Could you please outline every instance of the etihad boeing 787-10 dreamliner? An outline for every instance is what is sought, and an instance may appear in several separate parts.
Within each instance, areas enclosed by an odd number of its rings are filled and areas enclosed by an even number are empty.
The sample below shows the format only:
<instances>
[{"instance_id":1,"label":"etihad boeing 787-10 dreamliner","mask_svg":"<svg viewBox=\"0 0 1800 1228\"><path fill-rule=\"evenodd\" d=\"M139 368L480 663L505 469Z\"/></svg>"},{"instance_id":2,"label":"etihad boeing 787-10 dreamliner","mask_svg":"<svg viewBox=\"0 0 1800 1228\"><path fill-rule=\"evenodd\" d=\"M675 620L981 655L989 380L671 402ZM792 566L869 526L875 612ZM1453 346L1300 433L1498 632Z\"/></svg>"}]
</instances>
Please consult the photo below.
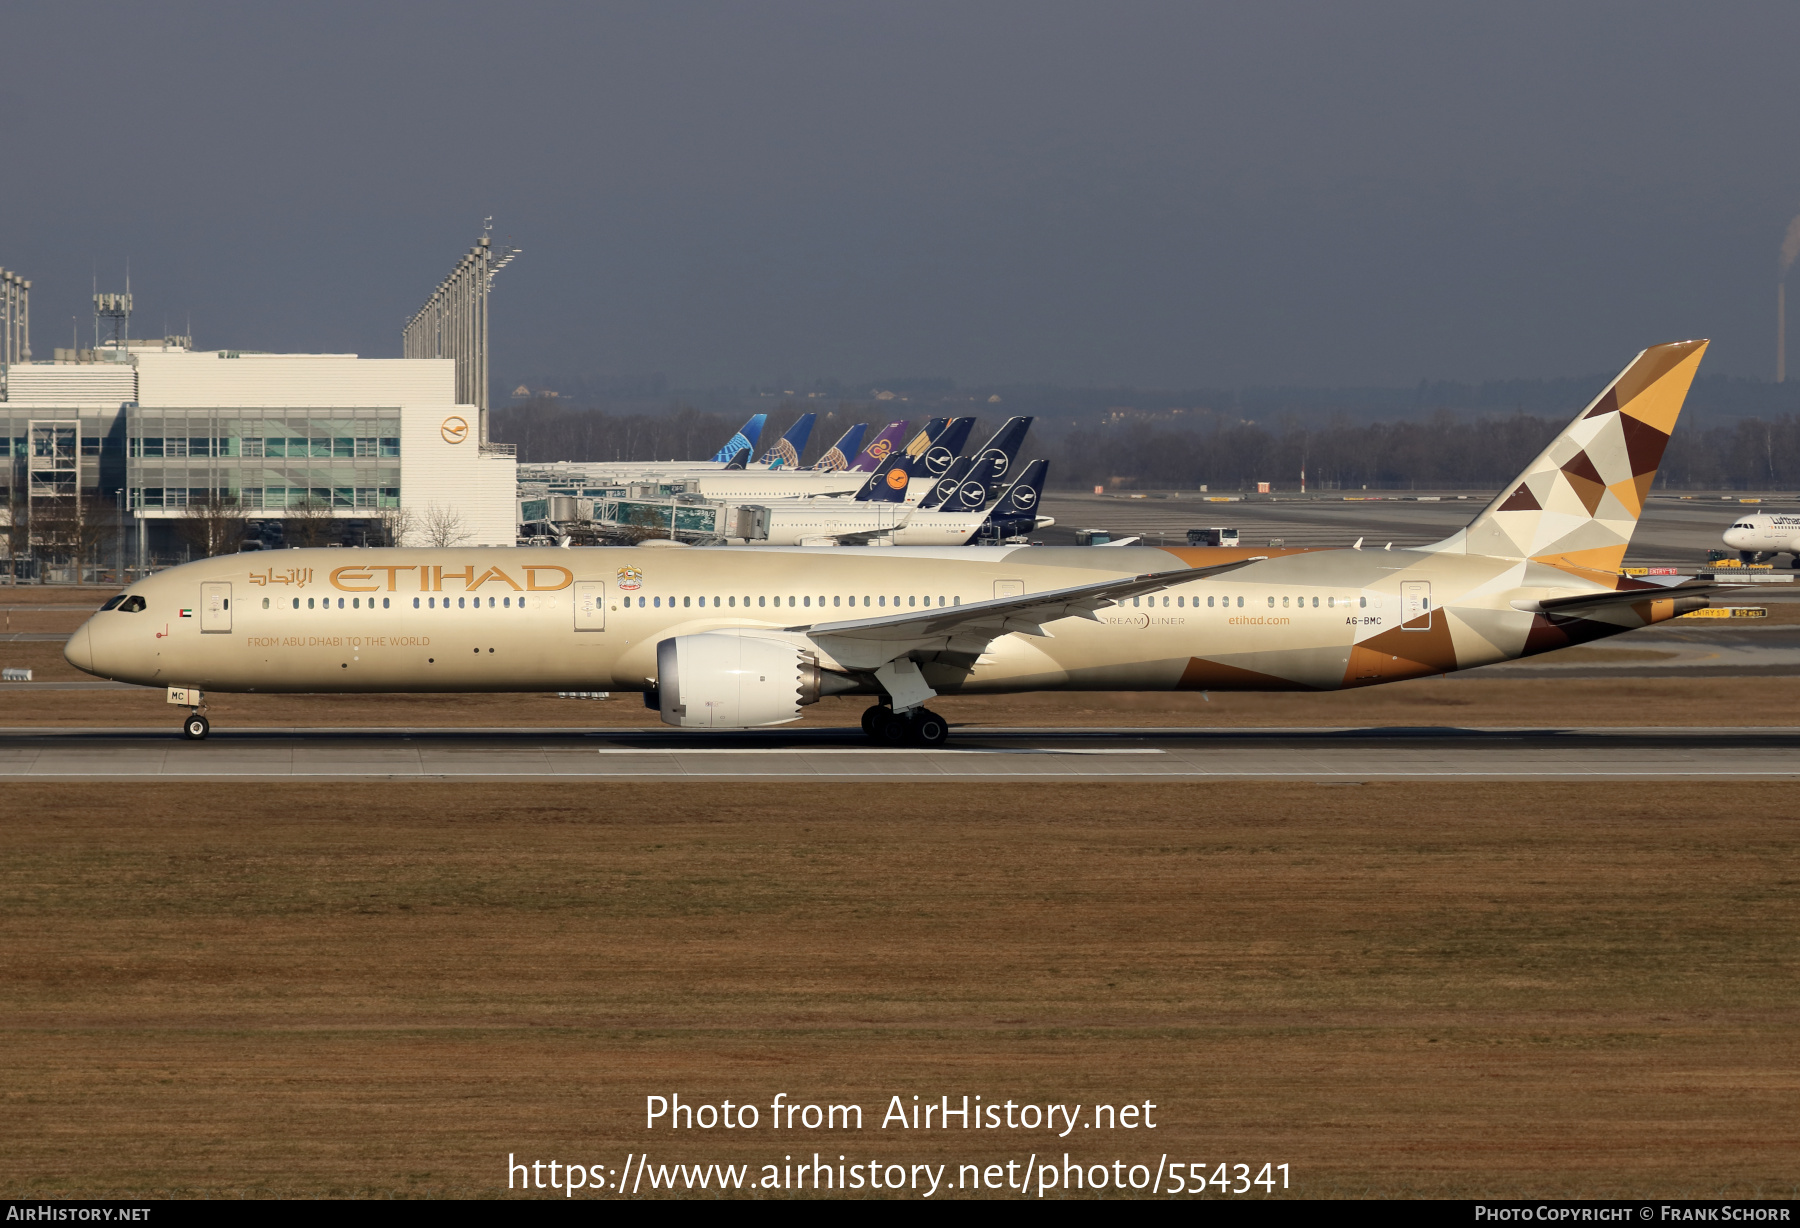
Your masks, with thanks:
<instances>
[{"instance_id":1,"label":"etihad boeing 787-10 dreamliner","mask_svg":"<svg viewBox=\"0 0 1800 1228\"><path fill-rule=\"evenodd\" d=\"M939 694L1082 690L1332 690L1414 678L1519 658L1661 622L1701 605L1721 584L1677 576L1622 577L1621 561L1707 342L1690 340L1646 349L1468 526L1442 541L1416 549L1042 548L793 549L697 548L291 550L204 559L151 575L105 603L66 643L68 661L100 677L171 688L171 701L190 704L187 736L204 737L203 692L394 692L641 691L669 725L717 730L783 724L824 694L873 696L863 727L876 738L940 744L949 731L927 704Z\"/></svg>"}]
</instances>

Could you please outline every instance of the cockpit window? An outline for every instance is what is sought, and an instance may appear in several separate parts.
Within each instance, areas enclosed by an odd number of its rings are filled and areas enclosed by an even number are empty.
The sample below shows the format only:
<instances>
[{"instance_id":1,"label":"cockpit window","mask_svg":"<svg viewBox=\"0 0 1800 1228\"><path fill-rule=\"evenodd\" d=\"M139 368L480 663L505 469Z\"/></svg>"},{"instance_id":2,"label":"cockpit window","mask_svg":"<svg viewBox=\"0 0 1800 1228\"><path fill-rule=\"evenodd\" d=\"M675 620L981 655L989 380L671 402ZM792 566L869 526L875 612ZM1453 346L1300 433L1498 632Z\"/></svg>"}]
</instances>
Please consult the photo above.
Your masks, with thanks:
<instances>
[{"instance_id":1,"label":"cockpit window","mask_svg":"<svg viewBox=\"0 0 1800 1228\"><path fill-rule=\"evenodd\" d=\"M118 611L124 613L143 612L146 608L146 603L143 597L138 595L132 595L124 598L117 607Z\"/></svg>"},{"instance_id":2,"label":"cockpit window","mask_svg":"<svg viewBox=\"0 0 1800 1228\"><path fill-rule=\"evenodd\" d=\"M126 594L119 594L110 598L100 607L100 611L103 612L112 610L121 604L126 598Z\"/></svg>"}]
</instances>

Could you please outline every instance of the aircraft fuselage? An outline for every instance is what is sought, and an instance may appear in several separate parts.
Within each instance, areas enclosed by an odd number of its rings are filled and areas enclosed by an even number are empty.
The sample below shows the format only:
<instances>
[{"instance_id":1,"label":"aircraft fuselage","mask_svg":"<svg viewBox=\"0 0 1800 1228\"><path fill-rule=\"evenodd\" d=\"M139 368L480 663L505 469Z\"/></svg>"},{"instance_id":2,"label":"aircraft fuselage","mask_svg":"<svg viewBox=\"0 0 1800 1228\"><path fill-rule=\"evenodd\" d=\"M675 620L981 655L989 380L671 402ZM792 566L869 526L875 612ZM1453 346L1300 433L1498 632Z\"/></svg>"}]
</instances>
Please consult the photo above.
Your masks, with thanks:
<instances>
[{"instance_id":1,"label":"aircraft fuselage","mask_svg":"<svg viewBox=\"0 0 1800 1228\"><path fill-rule=\"evenodd\" d=\"M958 548L934 549L426 549L296 550L224 556L168 569L131 585L124 606L95 614L70 640L65 654L77 667L102 677L155 686L192 686L224 692L473 692L655 689L659 641L729 628L806 642L797 628L1245 559L1260 553L1245 548ZM1470 668L1618 633L1680 613L1676 599L1652 599L1577 618L1555 619L1516 608L1540 597L1610 589L1612 579L1529 562L1450 553L1344 549L1279 551L1228 573L1185 582L1044 628L1048 635L1002 634L978 658L921 660L924 677L940 694L1045 690L1337 689Z\"/></svg>"}]
</instances>

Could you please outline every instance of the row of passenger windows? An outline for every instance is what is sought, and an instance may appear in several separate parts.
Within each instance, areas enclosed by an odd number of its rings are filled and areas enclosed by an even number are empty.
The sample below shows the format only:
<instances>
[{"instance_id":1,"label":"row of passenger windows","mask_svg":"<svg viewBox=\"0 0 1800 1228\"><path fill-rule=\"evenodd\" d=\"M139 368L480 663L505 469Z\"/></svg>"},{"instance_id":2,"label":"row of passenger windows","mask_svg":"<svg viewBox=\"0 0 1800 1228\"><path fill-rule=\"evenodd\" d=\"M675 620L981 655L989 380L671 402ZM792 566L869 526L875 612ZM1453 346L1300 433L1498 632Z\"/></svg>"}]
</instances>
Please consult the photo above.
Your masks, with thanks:
<instances>
[{"instance_id":1,"label":"row of passenger windows","mask_svg":"<svg viewBox=\"0 0 1800 1228\"><path fill-rule=\"evenodd\" d=\"M708 607L708 597L636 597L636 608L678 608ZM1367 597L1328 596L1323 599L1324 608L1364 608L1369 603ZM452 609L451 597L413 597L412 608ZM332 608L332 598L291 598L294 610L304 609ZM523 599L486 597L486 608L526 608ZM932 596L909 595L904 598L905 608L933 607ZM809 596L786 596L786 607L814 608L816 598ZM889 608L890 598L885 595L873 597L861 596L862 608ZM1189 608L1187 596L1161 596L1161 608ZM711 608L739 608L739 597L710 597ZM337 609L362 609L365 598L335 598ZM857 597L831 596L828 601L832 608L857 607ZM454 608L483 608L482 597L457 597ZM783 597L754 597L755 608L782 607ZM1133 608L1156 607L1158 598L1154 596L1130 598ZM1228 609L1234 604L1232 596L1207 596L1206 607L1215 608L1215 600ZM936 606L961 605L961 597L947 598L941 595L935 598ZM902 608L902 596L891 597L891 608ZM827 596L816 597L817 608L827 608ZM1245 596L1235 597L1235 608L1245 608ZM1290 608L1290 596L1280 597L1280 608ZM752 608L751 596L741 598L742 608ZM1321 608L1321 597L1311 597L1311 608ZM376 598L366 598L367 609L376 609ZM1277 600L1272 594L1267 599L1268 608L1275 608ZM271 598L262 598L262 609L271 609ZM379 608L390 609L390 599L383 597ZM1307 597L1296 598L1300 608L1306 608ZM1192 598L1192 608L1200 608L1199 597ZM626 607L631 609L632 597L622 599Z\"/></svg>"},{"instance_id":2,"label":"row of passenger windows","mask_svg":"<svg viewBox=\"0 0 1800 1228\"><path fill-rule=\"evenodd\" d=\"M638 596L635 608L666 608L683 608L708 607L709 597L648 597ZM784 598L787 608L813 608L816 598L809 596L790 596ZM909 595L903 598L906 608L933 607L932 596ZM890 598L886 595L871 597L865 594L860 600L862 607L889 608ZM739 608L740 600L737 596L723 597L710 597L711 608ZM829 606L836 608L858 606L858 597L840 595L829 597ZM759 596L754 598L755 608L782 607L783 597ZM940 595L934 600L938 607L962 604L961 596L950 598ZM895 595L891 597L891 608L902 608L903 596ZM817 608L827 608L828 598L823 595L816 597ZM740 598L742 608L751 608L753 603L751 595ZM632 599L628 596L624 598L624 606L631 609Z\"/></svg>"},{"instance_id":3,"label":"row of passenger windows","mask_svg":"<svg viewBox=\"0 0 1800 1228\"><path fill-rule=\"evenodd\" d=\"M296 598L292 598L292 609L304 609L332 609L333 598ZM365 609L376 609L376 598L339 598L335 599L337 609ZM452 598L425 597L421 607L421 598L413 597L412 608L452 609ZM525 608L525 601L522 597L516 602L509 596L500 598L486 597L486 608ZM455 599L455 608L483 608L483 597L460 597ZM380 599L380 608L389 609L391 599L384 597ZM271 609L271 599L266 597L262 599L262 609Z\"/></svg>"},{"instance_id":4,"label":"row of passenger windows","mask_svg":"<svg viewBox=\"0 0 1800 1228\"><path fill-rule=\"evenodd\" d=\"M1368 597L1326 596L1323 600L1324 608L1365 608L1368 603ZM1189 604L1184 596L1171 597L1166 595L1161 597L1161 608L1171 608L1186 608ZM1132 597L1131 606L1140 608L1140 600L1154 609L1157 605L1157 596L1144 598ZM1231 607L1234 599L1230 596L1216 598L1223 607ZM1321 608L1321 598L1314 595L1311 599L1311 608ZM1284 596L1280 598L1280 608L1290 608L1290 597ZM1299 608L1307 608L1307 598L1303 596L1295 599ZM1277 598L1271 594L1267 599L1268 608L1276 608ZM1246 599L1238 595L1235 599L1236 608L1244 608ZM1206 603L1207 608L1215 608L1215 596L1207 596ZM1192 601L1191 608L1200 608L1200 601L1197 595Z\"/></svg>"}]
</instances>

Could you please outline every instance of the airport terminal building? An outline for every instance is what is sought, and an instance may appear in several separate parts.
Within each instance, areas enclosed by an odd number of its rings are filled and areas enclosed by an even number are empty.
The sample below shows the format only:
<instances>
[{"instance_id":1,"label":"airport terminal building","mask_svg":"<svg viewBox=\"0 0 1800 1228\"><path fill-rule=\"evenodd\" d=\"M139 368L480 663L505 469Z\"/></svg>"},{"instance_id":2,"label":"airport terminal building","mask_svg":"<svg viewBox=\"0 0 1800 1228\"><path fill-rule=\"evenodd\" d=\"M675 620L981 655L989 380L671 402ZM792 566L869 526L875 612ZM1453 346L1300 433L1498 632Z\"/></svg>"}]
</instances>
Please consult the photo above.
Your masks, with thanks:
<instances>
[{"instance_id":1,"label":"airport terminal building","mask_svg":"<svg viewBox=\"0 0 1800 1228\"><path fill-rule=\"evenodd\" d=\"M0 405L0 440L7 442L11 465L0 472L0 506L10 526L78 504L89 517L110 514L119 530L103 554L129 569L179 562L189 553L175 524L213 500L243 508L249 533L271 546L283 544L283 527L305 516L315 537L322 521L331 544L361 544L407 528L404 544L431 544L431 533L469 545L512 545L516 534L516 463L511 446L481 443L476 408L456 402L453 359L364 359L354 356L193 351L178 343L133 341L128 351L59 351L57 361L13 364ZM25 544L13 533L14 552Z\"/></svg>"}]
</instances>

